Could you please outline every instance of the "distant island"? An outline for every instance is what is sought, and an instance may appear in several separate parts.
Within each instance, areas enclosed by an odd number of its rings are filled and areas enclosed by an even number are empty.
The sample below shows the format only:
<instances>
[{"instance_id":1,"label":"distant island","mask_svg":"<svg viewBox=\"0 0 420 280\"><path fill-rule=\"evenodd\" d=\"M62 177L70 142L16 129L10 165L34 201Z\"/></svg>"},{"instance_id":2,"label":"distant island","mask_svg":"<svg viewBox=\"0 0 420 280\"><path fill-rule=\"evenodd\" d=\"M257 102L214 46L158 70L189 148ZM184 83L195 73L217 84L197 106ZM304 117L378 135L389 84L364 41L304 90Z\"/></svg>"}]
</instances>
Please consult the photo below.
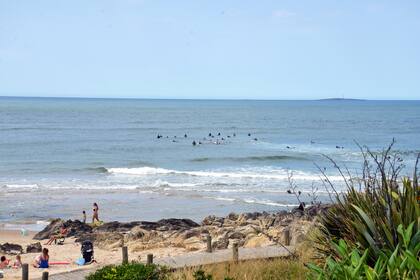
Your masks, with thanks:
<instances>
[{"instance_id":1,"label":"distant island","mask_svg":"<svg viewBox=\"0 0 420 280\"><path fill-rule=\"evenodd\" d=\"M326 98L324 99L318 99L318 101L366 101L366 99L361 99L345 98Z\"/></svg>"}]
</instances>

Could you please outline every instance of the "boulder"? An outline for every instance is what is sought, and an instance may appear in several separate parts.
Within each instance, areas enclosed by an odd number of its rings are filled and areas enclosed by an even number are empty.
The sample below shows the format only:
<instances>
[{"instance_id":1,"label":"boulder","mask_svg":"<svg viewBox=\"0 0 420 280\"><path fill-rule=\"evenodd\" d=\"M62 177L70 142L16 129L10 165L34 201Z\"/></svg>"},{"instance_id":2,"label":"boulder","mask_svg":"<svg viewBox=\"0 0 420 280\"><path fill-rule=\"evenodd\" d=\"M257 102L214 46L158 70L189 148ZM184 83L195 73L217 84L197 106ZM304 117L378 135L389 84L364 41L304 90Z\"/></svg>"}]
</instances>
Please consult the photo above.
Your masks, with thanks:
<instances>
[{"instance_id":1,"label":"boulder","mask_svg":"<svg viewBox=\"0 0 420 280\"><path fill-rule=\"evenodd\" d=\"M31 244L27 245L26 249L26 253L37 253L42 252L42 246L40 242L38 242Z\"/></svg>"},{"instance_id":2,"label":"boulder","mask_svg":"<svg viewBox=\"0 0 420 280\"><path fill-rule=\"evenodd\" d=\"M229 243L229 239L224 237L220 238L218 238L213 241L212 244L212 248L215 249L224 249L228 248Z\"/></svg>"},{"instance_id":3,"label":"boulder","mask_svg":"<svg viewBox=\"0 0 420 280\"><path fill-rule=\"evenodd\" d=\"M179 238L186 239L193 237L197 237L201 235L201 231L200 230L192 229L190 230L185 231L179 236L181 237Z\"/></svg>"},{"instance_id":4,"label":"boulder","mask_svg":"<svg viewBox=\"0 0 420 280\"><path fill-rule=\"evenodd\" d=\"M52 235L59 230L60 227L63 222L61 219L55 219L51 221L49 225L48 225L41 231L34 235L33 239L38 240L49 239L51 235Z\"/></svg>"},{"instance_id":5,"label":"boulder","mask_svg":"<svg viewBox=\"0 0 420 280\"><path fill-rule=\"evenodd\" d=\"M138 240L144 237L147 233L147 231L146 231L139 226L136 226L130 230L124 237L124 240L127 241L133 241Z\"/></svg>"},{"instance_id":6,"label":"boulder","mask_svg":"<svg viewBox=\"0 0 420 280\"><path fill-rule=\"evenodd\" d=\"M89 225L78 220L70 220L64 221L60 219L54 219L44 229L36 234L33 239L37 240L41 240L48 239L54 234L59 231L61 226L63 225L68 228L70 229L68 233L68 237L72 237L73 236L78 237L84 234L92 232L92 227Z\"/></svg>"},{"instance_id":7,"label":"boulder","mask_svg":"<svg viewBox=\"0 0 420 280\"><path fill-rule=\"evenodd\" d=\"M259 234L259 235L252 237L245 241L244 247L249 248L260 247L273 245L274 243L266 236L262 234Z\"/></svg>"},{"instance_id":8,"label":"boulder","mask_svg":"<svg viewBox=\"0 0 420 280\"><path fill-rule=\"evenodd\" d=\"M189 251L195 251L203 249L206 245L205 244L201 239L202 238L196 237L195 236L190 238L189 238L185 240L184 241L185 248Z\"/></svg>"},{"instance_id":9,"label":"boulder","mask_svg":"<svg viewBox=\"0 0 420 280\"><path fill-rule=\"evenodd\" d=\"M0 251L3 253L13 255L21 254L23 251L23 249L21 245L10 243L5 243L1 245L0 246Z\"/></svg>"},{"instance_id":10,"label":"boulder","mask_svg":"<svg viewBox=\"0 0 420 280\"><path fill-rule=\"evenodd\" d=\"M228 238L231 239L244 239L246 237L245 234L244 234L241 232L235 231L237 232L231 232L228 234Z\"/></svg>"},{"instance_id":11,"label":"boulder","mask_svg":"<svg viewBox=\"0 0 420 280\"><path fill-rule=\"evenodd\" d=\"M251 225L247 225L245 226L240 227L236 230L238 231L244 235L247 236L251 234L253 234L257 233L256 229Z\"/></svg>"},{"instance_id":12,"label":"boulder","mask_svg":"<svg viewBox=\"0 0 420 280\"><path fill-rule=\"evenodd\" d=\"M94 245L100 248L107 249L112 249L120 247L123 245L123 236L121 233L113 232L106 232L108 233L104 233L96 234L95 238Z\"/></svg>"},{"instance_id":13,"label":"boulder","mask_svg":"<svg viewBox=\"0 0 420 280\"><path fill-rule=\"evenodd\" d=\"M189 219L163 219L156 222L137 221L126 223L117 222L117 221L105 223L102 225L95 228L94 232L116 232L123 233L128 232L135 227L140 227L143 229L148 231L153 230L168 231L179 230L183 230L190 229L196 227L200 225Z\"/></svg>"},{"instance_id":14,"label":"boulder","mask_svg":"<svg viewBox=\"0 0 420 280\"><path fill-rule=\"evenodd\" d=\"M204 218L201 224L204 225L210 225L220 227L223 225L225 219L221 217L217 217L213 215L212 215Z\"/></svg>"},{"instance_id":15,"label":"boulder","mask_svg":"<svg viewBox=\"0 0 420 280\"><path fill-rule=\"evenodd\" d=\"M238 219L239 215L235 213L230 213L226 218L230 220L235 221Z\"/></svg>"},{"instance_id":16,"label":"boulder","mask_svg":"<svg viewBox=\"0 0 420 280\"><path fill-rule=\"evenodd\" d=\"M306 237L304 233L300 232L296 232L292 237L291 243L292 245L296 245L301 243L306 240Z\"/></svg>"},{"instance_id":17,"label":"boulder","mask_svg":"<svg viewBox=\"0 0 420 280\"><path fill-rule=\"evenodd\" d=\"M123 233L128 232L135 227L141 226L143 222L137 221L125 223L116 221L111 221L113 222L108 222L101 225L95 228L93 231L97 233L107 233L114 232Z\"/></svg>"}]
</instances>

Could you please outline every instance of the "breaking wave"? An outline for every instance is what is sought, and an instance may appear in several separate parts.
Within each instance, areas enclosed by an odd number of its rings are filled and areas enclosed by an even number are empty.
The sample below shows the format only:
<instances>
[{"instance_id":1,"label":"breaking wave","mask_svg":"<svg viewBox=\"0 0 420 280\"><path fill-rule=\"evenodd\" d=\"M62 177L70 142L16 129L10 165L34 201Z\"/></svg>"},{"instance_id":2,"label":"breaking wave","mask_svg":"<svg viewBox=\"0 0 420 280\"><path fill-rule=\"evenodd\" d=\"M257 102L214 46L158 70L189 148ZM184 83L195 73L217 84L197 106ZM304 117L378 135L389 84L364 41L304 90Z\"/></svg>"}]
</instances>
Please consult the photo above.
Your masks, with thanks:
<instances>
[{"instance_id":1,"label":"breaking wave","mask_svg":"<svg viewBox=\"0 0 420 280\"><path fill-rule=\"evenodd\" d=\"M262 170L261 171L257 170L253 171L247 170L241 170L229 172L219 171L185 171L151 167L140 167L136 168L111 168L107 169L109 174L120 176L122 175L135 176L169 175L179 175L199 177L226 178L243 178L260 179L283 180L288 180L288 175L287 170L283 169L269 170L266 171ZM299 171L293 171L293 177L295 180L316 181L320 180L319 174ZM337 175L328 177L332 181L342 181L342 177Z\"/></svg>"}]
</instances>

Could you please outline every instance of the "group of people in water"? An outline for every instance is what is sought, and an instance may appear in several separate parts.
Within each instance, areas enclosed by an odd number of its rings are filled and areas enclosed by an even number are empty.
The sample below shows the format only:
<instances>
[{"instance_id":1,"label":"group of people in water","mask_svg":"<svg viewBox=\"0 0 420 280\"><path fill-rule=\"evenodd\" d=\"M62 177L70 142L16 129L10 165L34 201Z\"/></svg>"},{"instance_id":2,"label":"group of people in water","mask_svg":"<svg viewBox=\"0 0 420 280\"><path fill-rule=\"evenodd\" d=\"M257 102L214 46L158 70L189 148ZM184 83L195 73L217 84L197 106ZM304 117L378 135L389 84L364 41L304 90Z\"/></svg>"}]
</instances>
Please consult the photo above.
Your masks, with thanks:
<instances>
[{"instance_id":1,"label":"group of people in water","mask_svg":"<svg viewBox=\"0 0 420 280\"><path fill-rule=\"evenodd\" d=\"M224 136L219 132L216 135L210 132L207 137L200 138L202 139L200 140L193 140L192 143L193 146L205 144L215 144L217 145L226 143L226 140L229 138L236 137L236 133L235 133ZM158 139L165 138L167 139L172 138L172 142L177 143L175 142L179 142L178 139L183 137L181 137L177 137L176 135L172 137L166 136L164 137L162 134L158 133L156 138ZM295 149L295 147L286 145L286 149ZM335 146L337 149L344 149L344 147L342 146L337 146L339 145ZM310 140L311 145L312 144L316 144L314 140ZM188 136L185 132L183 138L188 138ZM249 132L246 136L250 137L253 135ZM255 140L253 141L258 141L258 138L255 137L251 139Z\"/></svg>"},{"instance_id":2,"label":"group of people in water","mask_svg":"<svg viewBox=\"0 0 420 280\"><path fill-rule=\"evenodd\" d=\"M229 138L237 137L236 136L236 132L231 135L221 136L223 135L219 132L215 135L210 132L208 136L204 137L199 140L193 140L192 143L193 146L204 144L217 144L215 145L224 144L227 140ZM171 137L167 136L165 138L162 134L158 134L156 138L159 139L164 138L168 139ZM172 137L172 142L177 143L178 139L176 135ZM184 139L188 138L188 135L185 133L183 137ZM251 137L251 133L247 133L248 137ZM254 141L258 141L258 138L253 138Z\"/></svg>"}]
</instances>

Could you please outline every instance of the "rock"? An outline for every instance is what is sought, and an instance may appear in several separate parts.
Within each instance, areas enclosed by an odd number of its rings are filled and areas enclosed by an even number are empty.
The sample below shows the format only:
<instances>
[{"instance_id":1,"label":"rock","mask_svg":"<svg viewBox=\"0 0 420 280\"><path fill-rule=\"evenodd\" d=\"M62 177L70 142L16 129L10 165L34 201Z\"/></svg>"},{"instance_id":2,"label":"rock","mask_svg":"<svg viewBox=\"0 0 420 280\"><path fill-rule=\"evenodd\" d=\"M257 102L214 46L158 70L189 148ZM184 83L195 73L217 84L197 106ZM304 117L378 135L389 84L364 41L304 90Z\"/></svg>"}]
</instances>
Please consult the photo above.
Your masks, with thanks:
<instances>
[{"instance_id":1,"label":"rock","mask_svg":"<svg viewBox=\"0 0 420 280\"><path fill-rule=\"evenodd\" d=\"M256 229L253 226L249 225L245 225L247 226L240 227L236 230L238 231L244 235L247 236L251 234L253 234L257 233Z\"/></svg>"},{"instance_id":2,"label":"rock","mask_svg":"<svg viewBox=\"0 0 420 280\"><path fill-rule=\"evenodd\" d=\"M230 213L226 218L230 220L235 221L238 219L239 215L235 213Z\"/></svg>"},{"instance_id":3,"label":"rock","mask_svg":"<svg viewBox=\"0 0 420 280\"><path fill-rule=\"evenodd\" d=\"M0 246L0 251L6 254L17 255L17 254L21 254L23 251L23 249L21 245L10 243L5 243L1 245Z\"/></svg>"},{"instance_id":4,"label":"rock","mask_svg":"<svg viewBox=\"0 0 420 280\"><path fill-rule=\"evenodd\" d=\"M210 216L205 217L201 223L203 225L212 225L213 221L215 220L215 216L214 215L210 215Z\"/></svg>"},{"instance_id":5,"label":"rock","mask_svg":"<svg viewBox=\"0 0 420 280\"><path fill-rule=\"evenodd\" d=\"M192 237L197 237L201 235L201 232L199 230L191 229L193 230L188 230L184 232L180 235L180 238L184 239L188 239Z\"/></svg>"},{"instance_id":6,"label":"rock","mask_svg":"<svg viewBox=\"0 0 420 280\"><path fill-rule=\"evenodd\" d=\"M225 219L220 217L217 217L213 215L207 217L205 217L202 222L201 224L204 225L210 225L220 227L223 225Z\"/></svg>"},{"instance_id":7,"label":"rock","mask_svg":"<svg viewBox=\"0 0 420 280\"><path fill-rule=\"evenodd\" d=\"M125 242L134 241L141 239L145 236L148 232L141 228L142 227L136 226L135 227L131 229L128 233L124 235L124 240Z\"/></svg>"},{"instance_id":8,"label":"rock","mask_svg":"<svg viewBox=\"0 0 420 280\"><path fill-rule=\"evenodd\" d=\"M205 247L205 243L199 238L194 236L194 237L189 238L184 241L185 248L189 251L195 251L203 249Z\"/></svg>"},{"instance_id":9,"label":"rock","mask_svg":"<svg viewBox=\"0 0 420 280\"><path fill-rule=\"evenodd\" d=\"M223 238L218 238L213 241L212 244L212 248L215 249L227 249L229 244L229 240L230 239L226 238L221 237Z\"/></svg>"},{"instance_id":10,"label":"rock","mask_svg":"<svg viewBox=\"0 0 420 280\"><path fill-rule=\"evenodd\" d=\"M107 233L104 233L96 234L94 244L96 246L103 249L112 249L120 247L123 245L123 236L121 233L115 232L111 232Z\"/></svg>"},{"instance_id":11,"label":"rock","mask_svg":"<svg viewBox=\"0 0 420 280\"><path fill-rule=\"evenodd\" d=\"M292 211L293 216L300 218L301 217L304 215L304 211L299 209L300 208L296 208L293 210Z\"/></svg>"},{"instance_id":12,"label":"rock","mask_svg":"<svg viewBox=\"0 0 420 280\"><path fill-rule=\"evenodd\" d=\"M42 246L40 242L37 242L29 245L27 245L26 249L26 253L37 253L42 252Z\"/></svg>"},{"instance_id":13,"label":"rock","mask_svg":"<svg viewBox=\"0 0 420 280\"><path fill-rule=\"evenodd\" d=\"M55 219L51 221L49 225L48 225L41 231L36 234L33 238L33 239L38 240L49 239L51 235L58 231L60 227L63 222L61 219Z\"/></svg>"},{"instance_id":14,"label":"rock","mask_svg":"<svg viewBox=\"0 0 420 280\"><path fill-rule=\"evenodd\" d=\"M197 227L200 225L190 219L163 219L161 220L160 220L156 223L160 226L165 226L169 229L167 230L182 230L189 229Z\"/></svg>"},{"instance_id":15,"label":"rock","mask_svg":"<svg viewBox=\"0 0 420 280\"><path fill-rule=\"evenodd\" d=\"M231 239L244 239L246 237L245 234L244 234L240 232L232 232L228 234L228 238Z\"/></svg>"},{"instance_id":16,"label":"rock","mask_svg":"<svg viewBox=\"0 0 420 280\"><path fill-rule=\"evenodd\" d=\"M158 231L167 231L170 229L166 226L161 226L155 229Z\"/></svg>"},{"instance_id":17,"label":"rock","mask_svg":"<svg viewBox=\"0 0 420 280\"><path fill-rule=\"evenodd\" d=\"M274 225L275 218L274 217L266 216L264 218L260 219L260 224L261 228L263 228L267 229Z\"/></svg>"},{"instance_id":18,"label":"rock","mask_svg":"<svg viewBox=\"0 0 420 280\"><path fill-rule=\"evenodd\" d=\"M296 245L300 243L301 243L306 240L306 235L301 232L296 232L292 237L291 243L292 245Z\"/></svg>"},{"instance_id":19,"label":"rock","mask_svg":"<svg viewBox=\"0 0 420 280\"><path fill-rule=\"evenodd\" d=\"M115 221L111 222L108 222L103 224L99 226L94 229L94 232L104 233L105 232L116 232L121 233L128 232L135 227L141 226L143 222L138 221L126 223L118 222L119 221Z\"/></svg>"},{"instance_id":20,"label":"rock","mask_svg":"<svg viewBox=\"0 0 420 280\"><path fill-rule=\"evenodd\" d=\"M147 250L157 248L177 247L192 251L206 248L205 234L211 234L213 249L227 249L234 241L246 247L255 247L271 245L282 241L283 231L286 226L290 229L292 244L301 242L316 221L316 214L326 208L317 206L317 208L310 206L303 211L298 210L294 213L282 211L274 213L262 212L247 213L239 214L231 213L225 217L207 216L200 225L189 219L163 219L156 222L138 221L123 223L117 221L106 223L94 228L80 222L69 220L63 223L71 228L70 236L75 236L78 243L87 240L94 241L95 246L106 249L116 249L124 244L130 247L130 250ZM58 219L52 221L44 230L37 234L36 238L43 239L58 231L63 221Z\"/></svg>"},{"instance_id":21,"label":"rock","mask_svg":"<svg viewBox=\"0 0 420 280\"><path fill-rule=\"evenodd\" d=\"M273 245L274 244L267 236L260 234L259 235L252 237L249 239L245 241L244 247L249 248L260 247Z\"/></svg>"},{"instance_id":22,"label":"rock","mask_svg":"<svg viewBox=\"0 0 420 280\"><path fill-rule=\"evenodd\" d=\"M134 227L138 226L145 230L158 230L165 231L182 230L191 229L200 225L189 219L163 219L156 222L138 221L127 223L121 223L116 221L112 222L106 223L96 228L95 231L100 232L119 232L121 233L128 232Z\"/></svg>"},{"instance_id":23,"label":"rock","mask_svg":"<svg viewBox=\"0 0 420 280\"><path fill-rule=\"evenodd\" d=\"M54 234L59 231L61 226L63 225L68 228L70 229L67 236L70 237L74 236L77 237L83 234L92 232L92 227L89 225L82 222L78 220L73 220L75 221L70 220L64 221L60 219L54 219L44 229L36 234L33 239L38 240L48 239Z\"/></svg>"}]
</instances>

